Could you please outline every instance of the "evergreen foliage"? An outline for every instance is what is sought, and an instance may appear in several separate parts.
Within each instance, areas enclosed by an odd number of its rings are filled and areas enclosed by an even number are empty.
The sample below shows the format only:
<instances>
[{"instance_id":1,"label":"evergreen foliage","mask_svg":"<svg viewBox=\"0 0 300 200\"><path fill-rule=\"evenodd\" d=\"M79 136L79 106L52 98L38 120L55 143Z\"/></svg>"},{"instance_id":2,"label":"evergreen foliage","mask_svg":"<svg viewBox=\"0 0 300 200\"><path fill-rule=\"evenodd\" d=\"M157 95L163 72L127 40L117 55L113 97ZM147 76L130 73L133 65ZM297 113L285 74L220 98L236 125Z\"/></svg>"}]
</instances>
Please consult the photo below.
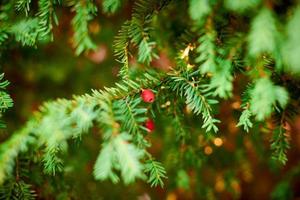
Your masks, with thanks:
<instances>
[{"instance_id":1,"label":"evergreen foliage","mask_svg":"<svg viewBox=\"0 0 300 200\"><path fill-rule=\"evenodd\" d=\"M57 17L55 13L54 7L57 2L55 1L57 0L41 0L37 2L39 7L37 14L36 14L39 21L39 25L38 32L40 34L41 38L46 38L50 36L51 40L53 40L52 31L54 23L56 25L58 25L58 21Z\"/></svg>"},{"instance_id":2,"label":"evergreen foliage","mask_svg":"<svg viewBox=\"0 0 300 200\"><path fill-rule=\"evenodd\" d=\"M121 69L120 73L123 77L128 75L128 69L129 67L128 62L130 53L129 49L131 45L137 46L138 50L137 58L139 62L149 65L153 58L156 58L157 56L154 50L156 44L151 37L151 33L152 29L151 25L154 15L164 7L168 4L169 0L157 1L159 0L151 1L140 0L136 2L133 8L133 12L130 20L125 22L118 34L115 41L114 48L115 54L118 58L119 61L123 64L123 68Z\"/></svg>"},{"instance_id":3,"label":"evergreen foliage","mask_svg":"<svg viewBox=\"0 0 300 200\"><path fill-rule=\"evenodd\" d=\"M79 0L77 1L71 1L70 4L73 8L73 9L76 13L73 19L72 18L72 23L74 31L74 45L76 49L75 53L78 55L82 53L84 50L95 49L96 47L94 43L92 41L89 35L88 24L89 21L93 19L93 17L97 12L97 8L93 3L93 2L89 0L85 2Z\"/></svg>"},{"instance_id":4,"label":"evergreen foliage","mask_svg":"<svg viewBox=\"0 0 300 200\"><path fill-rule=\"evenodd\" d=\"M288 95L287 91L283 88L279 86L275 86L269 79L265 78L259 78L255 84L253 89L250 93L251 99L249 103L250 103L250 109L252 113L256 115L256 119L258 120L262 120L269 116L272 112L273 107L274 107L277 102L281 108L285 108L288 102Z\"/></svg>"},{"instance_id":5,"label":"evergreen foliage","mask_svg":"<svg viewBox=\"0 0 300 200\"><path fill-rule=\"evenodd\" d=\"M285 60L286 66L285 64L286 71L290 71L296 74L299 74L300 66L298 57L299 49L299 29L294 28L300 26L300 7L298 6L294 11L294 12L286 27L287 40L286 41L283 48L284 62Z\"/></svg>"},{"instance_id":6,"label":"evergreen foliage","mask_svg":"<svg viewBox=\"0 0 300 200\"><path fill-rule=\"evenodd\" d=\"M15 5L15 7L17 11L21 11L25 12L26 16L28 16L28 12L30 11L30 6L31 0L18 0Z\"/></svg>"},{"instance_id":7,"label":"evergreen foliage","mask_svg":"<svg viewBox=\"0 0 300 200\"><path fill-rule=\"evenodd\" d=\"M161 163L158 162L152 159L151 159L147 161L145 167L145 172L148 173L146 172L150 173L148 181L151 185L152 186L156 186L160 185L162 188L164 184L163 181L163 179L167 178L165 169L164 168Z\"/></svg>"},{"instance_id":8,"label":"evergreen foliage","mask_svg":"<svg viewBox=\"0 0 300 200\"><path fill-rule=\"evenodd\" d=\"M271 146L271 148L273 151L273 159L280 161L283 165L284 164L287 162L287 156L286 154L288 149L290 148L288 140L285 132L282 127L280 127L274 131L273 138Z\"/></svg>"},{"instance_id":9,"label":"evergreen foliage","mask_svg":"<svg viewBox=\"0 0 300 200\"><path fill-rule=\"evenodd\" d=\"M130 140L131 136L125 133L121 133L120 135L114 136L109 140L108 144L104 144L95 165L94 170L94 174L95 178L99 180L103 180L109 178L114 182L118 181L117 175L113 173L113 168L117 169L121 171L121 175L123 179L126 184L133 182L137 178L143 178L144 175L143 170L143 166L140 160L143 156L143 151L142 151L132 144L128 143Z\"/></svg>"},{"instance_id":10,"label":"evergreen foliage","mask_svg":"<svg viewBox=\"0 0 300 200\"><path fill-rule=\"evenodd\" d=\"M195 0L190 0L189 3L189 14L191 18L192 19L201 23L202 23L202 19L206 16L211 12L211 9L210 4L208 0L203 0L199 1Z\"/></svg>"},{"instance_id":11,"label":"evergreen foliage","mask_svg":"<svg viewBox=\"0 0 300 200\"><path fill-rule=\"evenodd\" d=\"M205 33L203 36L201 36L199 40L200 46L195 50L199 53L199 57L197 57L195 61L199 63L200 63L200 70L202 74L208 73L208 72L212 73L216 71L217 66L216 61L216 57L215 34L213 31Z\"/></svg>"},{"instance_id":12,"label":"evergreen foliage","mask_svg":"<svg viewBox=\"0 0 300 200\"><path fill-rule=\"evenodd\" d=\"M124 22L116 36L113 46L116 59L122 65L119 72L120 80L114 86L92 91L92 93L74 97L70 100L60 99L44 103L20 130L13 133L0 146L0 199L36 199L28 177L14 177L18 172L18 162L21 154L29 155L28 160L34 161L34 165L41 166L43 173L52 178L67 173L65 157L69 155L69 145L90 135L92 127L100 133L99 146L100 151L93 166L92 174L96 180L117 183L121 180L127 185L141 179L153 187L164 187L166 178L178 187L187 190L191 188L194 181L206 196L213 196L212 186L206 186L199 169L214 164L225 168L223 177L217 177L225 186L237 191L237 168L244 160L245 150L238 144L239 151L225 161L223 157L217 162L212 162L208 157L213 151L220 152L217 148L223 144L220 138L224 131L222 125L220 105L230 101L235 103L240 117L232 116L233 125L247 131L254 140L263 139L253 133L266 131L270 134L271 142L267 156L282 165L288 163L288 152L290 148L288 122L292 107L298 110L299 86L296 80L300 72L300 6L294 1L281 12L272 7L272 0L268 3L258 0L241 1L235 0L214 1L202 0L191 0L184 2L165 0L137 0L133 2L131 18ZM54 41L53 31L59 23L61 7L69 9L75 14L69 19L73 30L72 44L75 49L74 54L79 55L96 49L97 45L93 42L90 33L89 24L98 14L99 1L89 0L69 0L67 3L59 0L18 0L0 2L0 51L19 43L23 46L39 48L39 44ZM147 120L152 118L157 121L168 122L172 127L159 123L159 137L165 141L164 145L171 145L165 161L160 162L155 159L151 148L153 141L145 124ZM4 74L0 74L0 118L14 103L6 91L9 81L3 81ZM103 13L109 15L116 13L127 2L118 0L103 0L101 6ZM166 48L172 64L168 72L151 68L160 57ZM272 194L273 199L283 199L292 178L288 178L277 186ZM156 95L155 102L148 104L142 101L140 93L145 88L151 88ZM174 10L189 23L179 23L174 15ZM169 171L177 176L176 181L170 180ZM196 174L197 180L191 180L189 172ZM229 161L234 164L234 169L227 169ZM184 42L180 40L187 35L187 31L191 33ZM277 123L271 123L277 116L281 116ZM248 11L252 13L247 19L243 17ZM158 33L161 29L171 34ZM0 127L4 129L5 125L1 120ZM286 20L287 26L282 22ZM133 65L134 60L138 61Z\"/></svg>"},{"instance_id":13,"label":"evergreen foliage","mask_svg":"<svg viewBox=\"0 0 300 200\"><path fill-rule=\"evenodd\" d=\"M0 74L0 118L2 118L3 113L8 109L13 106L13 101L10 96L5 90L9 83L7 80L3 81L4 75L5 74ZM0 119L0 128L5 128L5 124Z\"/></svg>"},{"instance_id":14,"label":"evergreen foliage","mask_svg":"<svg viewBox=\"0 0 300 200\"><path fill-rule=\"evenodd\" d=\"M11 27L11 32L15 35L15 39L16 41L21 43L24 46L34 46L36 43L38 39L38 35L39 23L37 19L26 19L17 23Z\"/></svg>"},{"instance_id":15,"label":"evergreen foliage","mask_svg":"<svg viewBox=\"0 0 300 200\"><path fill-rule=\"evenodd\" d=\"M208 93L204 93L204 91L201 87L201 82L192 80L192 81L188 80L188 78L180 76L176 76L176 73L175 75L170 77L170 88L174 91L180 96L185 98L185 101L189 109L191 109L196 115L200 114L202 115L203 123L202 128L205 128L207 132L211 131L212 129L215 133L219 130L215 124L220 122L219 120L214 118L212 112L212 105L217 103L219 101L217 101L208 97L212 94Z\"/></svg>"},{"instance_id":16,"label":"evergreen foliage","mask_svg":"<svg viewBox=\"0 0 300 200\"><path fill-rule=\"evenodd\" d=\"M243 129L247 132L249 132L249 129L252 128L253 124L250 119L252 115L251 111L247 108L245 108L245 109L242 113L239 119L239 124L238 122L237 126L243 126Z\"/></svg>"},{"instance_id":17,"label":"evergreen foliage","mask_svg":"<svg viewBox=\"0 0 300 200\"><path fill-rule=\"evenodd\" d=\"M102 5L103 7L103 12L110 14L112 14L116 12L120 7L122 3L122 1L120 0L104 0Z\"/></svg>"},{"instance_id":18,"label":"evergreen foliage","mask_svg":"<svg viewBox=\"0 0 300 200\"><path fill-rule=\"evenodd\" d=\"M254 8L261 3L261 0L251 0L247 1L231 0L225 0L225 6L230 10L232 10L236 12L242 13L246 11L252 9L250 8Z\"/></svg>"},{"instance_id":19,"label":"evergreen foliage","mask_svg":"<svg viewBox=\"0 0 300 200\"><path fill-rule=\"evenodd\" d=\"M276 23L271 10L267 9L262 9L254 19L251 25L251 29L248 38L249 51L249 55L253 56L257 56L264 53L267 53L271 55L274 55L278 47L277 41L278 43L279 41L279 34L277 30Z\"/></svg>"},{"instance_id":20,"label":"evergreen foliage","mask_svg":"<svg viewBox=\"0 0 300 200\"><path fill-rule=\"evenodd\" d=\"M18 181L20 182L11 183L5 186L0 188L0 199L7 200L5 199L18 200L34 200L36 196L34 191L31 189L31 185L27 184L22 181Z\"/></svg>"}]
</instances>

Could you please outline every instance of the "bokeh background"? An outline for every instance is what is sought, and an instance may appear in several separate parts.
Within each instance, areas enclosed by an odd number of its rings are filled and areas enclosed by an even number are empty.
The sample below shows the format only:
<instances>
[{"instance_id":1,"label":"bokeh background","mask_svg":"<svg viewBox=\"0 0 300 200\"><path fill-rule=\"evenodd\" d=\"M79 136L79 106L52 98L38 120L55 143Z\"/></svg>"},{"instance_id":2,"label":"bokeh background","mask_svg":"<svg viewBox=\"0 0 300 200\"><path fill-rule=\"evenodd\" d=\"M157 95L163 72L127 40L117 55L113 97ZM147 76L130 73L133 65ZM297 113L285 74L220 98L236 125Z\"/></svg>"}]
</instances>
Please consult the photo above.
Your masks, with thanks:
<instances>
[{"instance_id":1,"label":"bokeh background","mask_svg":"<svg viewBox=\"0 0 300 200\"><path fill-rule=\"evenodd\" d=\"M234 199L270 199L270 196L286 199L300 199L300 116L296 117L294 122L287 125L291 143L291 148L288 154L289 161L285 167L276 167L268 157L269 153L268 147L271 136L268 126L264 127L257 125L251 133L246 133L236 128L240 103L239 94L234 98L219 105L220 109L218 116L222 121L218 135L211 136L202 134L200 128L192 128L191 133L195 139L194 144L199 147L197 151L189 154L188 146L173 145L171 124L166 120L156 120L156 131L149 138L153 144L149 151L153 153L157 159L162 161L168 170L168 178L164 188L152 188L142 180L127 186L121 183L115 185L108 181L104 182L96 182L92 175L93 166L100 149L100 133L98 129L93 129L89 135L85 135L80 143L70 143L70 149L66 161L66 173L64 178L56 177L52 180L61 179L57 185L49 184L52 182L42 182L40 187L33 188L45 199L138 199L142 200L155 199L165 199L169 200L184 199ZM0 141L3 141L24 124L43 102L63 98L70 98L74 95L88 93L93 89L100 89L104 86L111 86L119 79L117 75L121 65L114 59L112 46L114 37L124 21L130 17L131 3L124 6L116 15L110 16L99 14L90 24L91 35L98 47L95 51L76 56L72 47L72 31L70 23L73 14L68 10L59 9L57 13L60 19L59 26L54 28L54 42L47 44L40 44L38 48L33 48L14 46L3 52L1 63L1 70L5 72L7 78L11 83L8 90L14 101L14 107L7 112L4 119L7 123L7 129L1 130ZM200 175L195 176L195 172L200 169L176 170L186 164L176 165L188 159L193 163L193 158L189 157L195 154L204 158L207 164L201 168ZM151 64L160 70L165 71L173 62L164 52L160 52L160 57ZM242 75L236 79L234 93L240 94L246 81ZM189 123L200 124L199 118L189 117ZM201 179L205 185L198 185L196 179ZM69 192L57 193L61 187ZM43 175L36 173L37 182ZM136 65L135 60L131 60L132 68ZM177 160L181 151L182 161Z\"/></svg>"}]
</instances>

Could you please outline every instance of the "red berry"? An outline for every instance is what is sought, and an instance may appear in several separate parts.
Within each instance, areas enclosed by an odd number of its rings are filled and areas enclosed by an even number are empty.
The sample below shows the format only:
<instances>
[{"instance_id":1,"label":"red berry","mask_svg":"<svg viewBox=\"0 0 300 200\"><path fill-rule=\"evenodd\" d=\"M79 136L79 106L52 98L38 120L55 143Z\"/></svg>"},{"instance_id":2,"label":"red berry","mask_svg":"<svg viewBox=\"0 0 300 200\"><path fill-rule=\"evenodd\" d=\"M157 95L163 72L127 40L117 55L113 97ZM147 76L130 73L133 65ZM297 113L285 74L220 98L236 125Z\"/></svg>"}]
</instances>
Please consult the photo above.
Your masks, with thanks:
<instances>
[{"instance_id":1,"label":"red berry","mask_svg":"<svg viewBox=\"0 0 300 200\"><path fill-rule=\"evenodd\" d=\"M154 102L155 98L155 94L151 91L153 90L147 89L143 90L142 89L141 98L142 98L144 102L149 103L150 103Z\"/></svg>"},{"instance_id":2,"label":"red berry","mask_svg":"<svg viewBox=\"0 0 300 200\"><path fill-rule=\"evenodd\" d=\"M153 120L152 119L148 119L145 123L145 127L147 128L149 133L153 132L155 128L155 125Z\"/></svg>"}]
</instances>

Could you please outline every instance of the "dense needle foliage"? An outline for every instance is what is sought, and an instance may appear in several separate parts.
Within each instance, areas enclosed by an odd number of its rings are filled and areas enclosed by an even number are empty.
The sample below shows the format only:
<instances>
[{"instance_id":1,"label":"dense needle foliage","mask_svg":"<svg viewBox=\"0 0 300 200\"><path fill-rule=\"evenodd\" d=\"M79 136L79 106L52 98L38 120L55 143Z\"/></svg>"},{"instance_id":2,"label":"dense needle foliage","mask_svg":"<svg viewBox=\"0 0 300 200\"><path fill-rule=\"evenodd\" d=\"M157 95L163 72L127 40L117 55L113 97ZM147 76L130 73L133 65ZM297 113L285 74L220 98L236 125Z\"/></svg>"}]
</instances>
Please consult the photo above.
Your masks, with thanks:
<instances>
[{"instance_id":1,"label":"dense needle foliage","mask_svg":"<svg viewBox=\"0 0 300 200\"><path fill-rule=\"evenodd\" d=\"M108 20L118 15L123 21L115 35L112 50L119 67L118 80L112 87L95 88L83 95L75 95L70 99L60 99L43 103L35 113L28 113L28 121L0 143L0 199L99 199L98 194L83 194L71 186L77 179L68 180L70 174L76 174L76 163L90 162L83 153L74 161L67 159L76 147L89 155L81 142L95 134L99 153L92 159L93 165L85 172L87 176L93 175L94 180L114 187L131 187L148 183L144 188L157 187L163 188L168 199L224 199L245 197L243 185L249 181L256 162L270 169L270 173L279 174L268 198L279 199L291 199L297 195L297 189L291 190L294 180L300 173L300 161L292 157L290 165L288 153L293 147L299 158L296 145L291 140L299 108L300 82L300 3L296 0L185 0L101 0L5 0L0 2L0 58L5 61L5 55L15 49L43 49L54 42L64 29L68 29L68 40L74 55L88 57L99 48L94 33L105 28L98 25L99 17ZM8 82L2 73L0 79L0 128L6 129L3 114L13 106L13 101L7 91ZM155 102L144 102L140 93L145 89L151 89L155 95ZM145 122L150 119L154 121L156 130L151 134ZM116 195L104 190L104 196L112 198ZM166 198L158 192L153 198ZM253 155L259 157L253 162ZM147 193L140 199L147 199Z\"/></svg>"}]
</instances>

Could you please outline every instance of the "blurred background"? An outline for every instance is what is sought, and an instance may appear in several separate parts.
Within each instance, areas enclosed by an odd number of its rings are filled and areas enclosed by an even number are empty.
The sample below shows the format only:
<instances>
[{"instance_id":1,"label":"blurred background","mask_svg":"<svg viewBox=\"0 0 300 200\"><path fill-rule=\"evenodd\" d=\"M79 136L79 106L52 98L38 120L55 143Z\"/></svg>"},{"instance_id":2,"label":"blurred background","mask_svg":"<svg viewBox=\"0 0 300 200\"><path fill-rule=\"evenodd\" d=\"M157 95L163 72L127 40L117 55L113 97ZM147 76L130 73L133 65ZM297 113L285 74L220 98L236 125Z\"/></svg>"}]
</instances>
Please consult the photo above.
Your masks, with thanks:
<instances>
[{"instance_id":1,"label":"blurred background","mask_svg":"<svg viewBox=\"0 0 300 200\"><path fill-rule=\"evenodd\" d=\"M271 137L270 126L255 125L254 131L246 133L236 128L240 105L240 99L239 95L247 82L241 74L235 82L235 97L219 105L220 110L218 117L222 122L219 127L221 131L216 135L205 135L201 129L199 118L189 116L187 124L196 124L190 128L194 145L198 148L192 148L188 145L175 145L172 124L158 116L156 123L156 131L148 138L153 144L149 151L166 166L168 174L164 188L152 188L142 181L126 186L121 183L115 185L108 181L104 182L96 182L92 175L92 170L100 148L100 135L99 130L93 129L91 134L84 136L81 143L70 143L69 154L66 158L66 171L65 176L56 186L47 182L38 182L40 174L36 173L36 177L30 177L40 186L34 188L42 199L137 199L141 200L156 199L174 200L179 199L271 199L300 199L300 116L296 117L295 121L287 125L291 146L288 156L289 160L286 166L282 167L274 164L269 157L269 142ZM91 89L100 89L104 86L112 86L118 79L117 75L121 65L114 59L112 46L114 37L124 21L130 17L131 7L130 3L114 16L98 15L90 24L91 35L98 47L95 51L76 56L72 47L72 31L70 24L72 16L69 10L60 9L57 13L60 19L59 26L54 28L54 42L47 44L42 44L37 48L32 48L17 46L3 52L1 63L1 71L5 72L7 80L11 82L8 91L14 101L14 107L7 112L4 119L7 123L7 129L1 130L0 141L3 141L27 121L43 102L53 100L57 98L70 98L74 95L79 95L91 92ZM166 65L171 65L172 60L162 51L159 59L152 63L160 68L167 68ZM68 192L57 192L62 188ZM199 162L200 156L204 163L192 163ZM56 176L53 181L62 178ZM131 65L137 64L132 60Z\"/></svg>"}]
</instances>

